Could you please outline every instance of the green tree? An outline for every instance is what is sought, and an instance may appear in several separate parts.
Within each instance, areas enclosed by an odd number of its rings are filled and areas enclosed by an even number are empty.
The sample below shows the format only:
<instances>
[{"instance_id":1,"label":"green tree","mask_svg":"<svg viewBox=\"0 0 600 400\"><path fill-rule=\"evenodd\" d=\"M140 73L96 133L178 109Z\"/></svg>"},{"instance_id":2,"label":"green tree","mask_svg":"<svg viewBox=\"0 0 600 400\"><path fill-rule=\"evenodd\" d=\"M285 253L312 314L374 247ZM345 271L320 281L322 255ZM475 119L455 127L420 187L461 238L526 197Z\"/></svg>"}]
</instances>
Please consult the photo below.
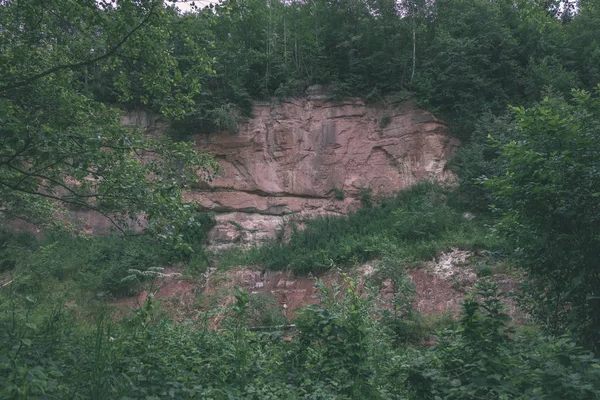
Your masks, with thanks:
<instances>
[{"instance_id":1,"label":"green tree","mask_svg":"<svg viewBox=\"0 0 600 400\"><path fill-rule=\"evenodd\" d=\"M517 24L520 12L511 1L454 1L442 0L436 2L434 10L435 15L422 49L423 57L416 56L418 63L414 83L415 88L422 102L438 110L445 117L449 117L460 129L462 135L472 132L476 120L484 111L502 112L511 98L519 97L518 83L522 67L518 56L519 44L517 36Z\"/></svg>"},{"instance_id":2,"label":"green tree","mask_svg":"<svg viewBox=\"0 0 600 400\"><path fill-rule=\"evenodd\" d=\"M597 362L589 352L576 345L568 338L545 337L538 334L516 334L509 325L511 318L506 314L502 299L505 295L493 281L482 281L476 287L476 292L469 295L464 300L458 327L438 332L438 343L429 352L408 362L405 367L408 374L406 383L409 389L409 399L474 399L596 399L600 392L599 382L600 374Z\"/></svg>"},{"instance_id":3,"label":"green tree","mask_svg":"<svg viewBox=\"0 0 600 400\"><path fill-rule=\"evenodd\" d=\"M600 273L598 267L600 251L600 85L595 94L574 90L569 102L559 97L547 97L539 104L530 108L514 107L517 124L512 140L500 146L499 160L506 172L486 181L486 185L491 191L495 207L503 216L500 229L513 245L515 258L519 264L527 269L533 281L529 304L534 314L550 328L556 331L567 329L579 335L582 340L598 350L600 345L600 318L598 311L600 296Z\"/></svg>"},{"instance_id":4,"label":"green tree","mask_svg":"<svg viewBox=\"0 0 600 400\"><path fill-rule=\"evenodd\" d=\"M564 46L565 57L568 61L570 69L575 70L586 87L591 87L600 81L600 3L596 0L580 1L581 9L579 13L566 28L566 42Z\"/></svg>"},{"instance_id":5,"label":"green tree","mask_svg":"<svg viewBox=\"0 0 600 400\"><path fill-rule=\"evenodd\" d=\"M120 109L97 101L98 92L107 88L115 93L116 99L126 103L136 97L140 103L153 103L165 116L181 117L194 102L193 97L200 89L199 78L208 71L210 66L201 46L184 34L178 39L183 49L178 53L187 56L187 64L176 58L170 25L177 14L162 0L101 1L89 0L65 1L19 0L0 3L0 173L0 201L4 216L23 218L39 224L53 220L61 208L85 208L97 211L111 220L120 230L145 218L147 226L169 237L178 237L179 226L195 224L192 205L181 203L182 188L191 181L208 178L215 164L208 156L196 153L189 143L177 143L165 138L153 137L119 126ZM111 82L101 79L108 70Z\"/></svg>"}]
</instances>

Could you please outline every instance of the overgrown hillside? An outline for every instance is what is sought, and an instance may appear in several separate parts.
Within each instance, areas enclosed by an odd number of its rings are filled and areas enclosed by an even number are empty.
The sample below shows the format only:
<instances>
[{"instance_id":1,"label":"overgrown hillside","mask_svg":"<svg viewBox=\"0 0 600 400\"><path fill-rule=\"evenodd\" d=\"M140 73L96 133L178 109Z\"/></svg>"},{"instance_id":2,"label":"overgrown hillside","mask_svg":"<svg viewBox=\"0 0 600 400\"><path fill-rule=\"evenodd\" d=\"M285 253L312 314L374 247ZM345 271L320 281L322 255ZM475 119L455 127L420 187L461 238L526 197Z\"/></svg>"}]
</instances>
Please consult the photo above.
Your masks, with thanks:
<instances>
[{"instance_id":1,"label":"overgrown hillside","mask_svg":"<svg viewBox=\"0 0 600 400\"><path fill-rule=\"evenodd\" d=\"M346 267L385 257L410 265L415 262L432 259L438 254L451 248L501 250L501 246L486 227L492 221L486 216L471 220L463 216L459 204L453 204L456 195L434 183L421 183L394 196L375 200L370 192L363 193L363 207L346 218L327 216L306 221L301 229L292 221L291 235L288 239L282 235L270 244L239 254L241 258L236 260L237 252L223 255L222 264L229 262L260 264L274 270L289 269L299 274L322 273L337 267Z\"/></svg>"},{"instance_id":2,"label":"overgrown hillside","mask_svg":"<svg viewBox=\"0 0 600 400\"><path fill-rule=\"evenodd\" d=\"M174 265L194 277L207 270L196 257L173 252L146 238L133 239L56 236L35 240L24 235L4 233L3 257L12 264L6 269L12 282L1 290L2 365L4 398L242 398L246 399L287 398L343 399L348 398L493 398L596 398L600 373L596 359L569 339L542 336L536 326L514 326L501 303L507 300L493 277L507 245L485 228L492 220L466 217L451 201L453 194L433 184L422 184L395 197L374 202L345 219L308 220L304 230L295 232L287 243L279 242L244 254L232 253L213 256L222 262L218 274L232 264L252 262L272 268L290 268L297 273L322 273L335 267L348 268L364 261L377 259L375 274L367 278L350 273L334 284L318 284L318 302L299 311L292 330L284 330L274 315L281 305L264 303L265 299L241 289L231 291L234 301L224 310L211 308L198 291L196 317L186 322L171 323L168 309L150 296L142 306L116 323L106 300L160 284L165 277L155 266ZM488 251L479 266L477 292L465 298L459 320L428 320L414 308L415 287L407 278L407 272L450 247ZM428 350L423 343L431 333L434 328L438 346ZM210 324L216 311L226 316L216 331Z\"/></svg>"},{"instance_id":3,"label":"overgrown hillside","mask_svg":"<svg viewBox=\"0 0 600 400\"><path fill-rule=\"evenodd\" d=\"M600 5L597 0L563 1L505 0L338 0L279 1L231 0L183 15L164 0L0 0L0 288L0 399L596 399L600 398L600 325L600 85ZM358 96L373 102L411 97L444 118L464 143L452 166L460 184L450 189L426 182L384 199L363 190L362 208L345 218L326 217L302 222L263 247L212 254L203 245L213 220L182 199L185 189L211 179L218 165L207 154L197 154L185 139L191 133L235 134L238 121L247 114L251 101L300 96L317 83L335 98ZM452 249L474 255L456 269L474 272L474 282L462 296L461 314L422 315L417 307L420 294L410 276ZM314 276L318 295L303 308L289 312L265 293L227 286L227 273L241 267ZM120 125L119 109L148 107L175 121L170 137L153 137ZM192 313L184 318L158 294L160 283L180 276L198 285L187 296ZM115 233L100 237L76 231L63 214L80 209L94 210L114 224ZM518 277L521 287L508 294L499 277ZM212 303L208 280L222 283L222 297ZM119 305L124 298L144 299L131 311ZM506 305L519 309L523 318L511 320ZM15 232L16 221L27 224L31 233Z\"/></svg>"}]
</instances>

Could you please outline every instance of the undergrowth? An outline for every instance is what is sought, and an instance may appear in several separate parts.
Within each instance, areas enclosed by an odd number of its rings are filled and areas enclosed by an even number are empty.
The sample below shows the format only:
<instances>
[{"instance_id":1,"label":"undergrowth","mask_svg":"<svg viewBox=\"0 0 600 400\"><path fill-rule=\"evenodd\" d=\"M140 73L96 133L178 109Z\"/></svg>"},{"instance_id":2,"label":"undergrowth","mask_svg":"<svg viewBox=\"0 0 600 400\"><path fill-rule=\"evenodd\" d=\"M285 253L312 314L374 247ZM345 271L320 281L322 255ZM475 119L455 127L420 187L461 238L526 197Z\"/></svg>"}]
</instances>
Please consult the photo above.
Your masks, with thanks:
<instances>
[{"instance_id":1,"label":"undergrowth","mask_svg":"<svg viewBox=\"0 0 600 400\"><path fill-rule=\"evenodd\" d=\"M151 294L143 306L118 321L108 312L106 298L134 292L142 277L159 275L157 267L179 262L201 271L208 259L203 253L175 250L145 236L121 237L50 236L43 238L0 232L0 255L6 260L4 273L11 273L12 283L0 290L0 399L166 399L412 399L597 399L600 394L600 362L569 338L544 336L533 327L515 331L502 305L502 295L494 281L485 281L487 257L477 261L483 282L465 299L459 320L447 315L423 316L414 308L416 289L405 271L415 261L429 258L449 247L499 249L503 243L486 234L486 220L464 218L460 209L452 205L447 192L435 184L421 184L395 197L384 199L345 218L323 218L307 223L306 230L294 232L289 243L275 242L261 249L224 253L226 262L261 261L271 268L293 268L295 272L315 272L377 258L374 274L367 278L342 274L343 282L327 285L317 281L316 303L298 311L294 330L289 331L289 320L271 297L235 289L232 304L215 309L199 305L197 318L175 324ZM422 343L431 343L431 330L436 330L436 345L427 351ZM215 316L222 318L217 329L211 328ZM189 232L201 242L204 232ZM140 279L130 279L133 270Z\"/></svg>"},{"instance_id":2,"label":"undergrowth","mask_svg":"<svg viewBox=\"0 0 600 400\"><path fill-rule=\"evenodd\" d=\"M334 216L323 216L306 222L304 230L294 229L289 241L275 240L261 247L244 251L236 250L219 255L221 267L237 264L260 264L275 270L289 269L299 274L326 272L334 266L347 266L377 258L389 256L408 263L433 258L440 252L455 247L469 250L502 248L502 244L488 229L484 218L467 219L463 217L460 208L452 204L449 192L437 184L426 182L416 185L391 197L382 198L377 204L365 206L345 218Z\"/></svg>"},{"instance_id":3,"label":"undergrowth","mask_svg":"<svg viewBox=\"0 0 600 400\"><path fill-rule=\"evenodd\" d=\"M80 304L99 302L119 296L127 296L135 294L140 288L146 272L174 264L186 265L191 272L204 271L209 261L203 247L207 230L212 226L210 216L203 216L201 226L182 231L187 240L194 245L186 249L175 249L167 243L142 233L97 235L91 236L70 234L63 232L50 232L43 236L37 236L23 232L14 232L0 226L0 272L11 277L12 283L10 289L17 294L27 294L37 299L46 301L60 297L66 301L78 299ZM139 271L137 279L131 279L132 271Z\"/></svg>"},{"instance_id":4,"label":"undergrowth","mask_svg":"<svg viewBox=\"0 0 600 400\"><path fill-rule=\"evenodd\" d=\"M22 302L13 301L19 296L2 290L0 297L0 399L43 399L47 398L104 399L330 399L595 399L600 395L600 368L596 359L567 338L543 337L535 331L517 335L512 332L497 287L491 282L480 284L478 293L466 299L459 322L438 333L437 345L429 350L398 345L396 328L412 318L410 306L402 294L398 299L399 311L389 315L395 322L379 317L373 307L379 301L378 292L350 277L346 277L343 285L331 287L318 283L318 302L302 310L296 322L297 330L291 338L285 338L281 331L253 331L246 323L252 316L252 295L239 289L219 331L209 329L208 313L200 311L198 320L173 324L152 310L157 306L151 296L144 306L119 323L113 322L108 314L101 313L88 322L73 319L72 310L63 305L41 314L35 310L42 304L25 296Z\"/></svg>"}]
</instances>

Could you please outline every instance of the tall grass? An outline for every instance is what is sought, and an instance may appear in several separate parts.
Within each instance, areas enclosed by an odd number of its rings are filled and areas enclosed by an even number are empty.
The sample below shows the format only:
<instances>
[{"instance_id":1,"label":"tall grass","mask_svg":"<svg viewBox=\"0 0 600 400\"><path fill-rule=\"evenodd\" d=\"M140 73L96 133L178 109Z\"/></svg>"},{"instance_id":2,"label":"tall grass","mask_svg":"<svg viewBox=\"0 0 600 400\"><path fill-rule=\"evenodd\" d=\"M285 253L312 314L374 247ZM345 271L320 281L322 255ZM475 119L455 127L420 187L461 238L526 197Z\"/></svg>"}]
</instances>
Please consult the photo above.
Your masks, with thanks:
<instances>
[{"instance_id":1,"label":"tall grass","mask_svg":"<svg viewBox=\"0 0 600 400\"><path fill-rule=\"evenodd\" d=\"M34 236L30 234L15 232L0 225L0 273L8 274L15 277L11 289L19 293L33 293L38 297L48 296L54 293L65 293L72 297L80 293L91 299L102 299L117 296L134 294L139 286L139 280L124 279L131 275L130 270L146 271L155 267L163 267L176 263L188 264L192 270L205 268L208 261L203 249L207 231L213 225L210 216L204 216L201 227L184 231L185 239L193 244L192 249L176 249L166 243L148 235L136 234L125 236L119 234L87 236L64 233L49 233L44 236Z\"/></svg>"},{"instance_id":2,"label":"tall grass","mask_svg":"<svg viewBox=\"0 0 600 400\"><path fill-rule=\"evenodd\" d=\"M437 184L427 182L416 185L391 197L382 198L379 203L371 207L364 207L344 218L333 216L320 217L307 222L304 230L294 229L289 241L275 240L258 249L253 249L245 253L237 252L223 255L222 263L232 264L238 262L262 264L273 270L290 269L299 274L324 272L335 266L346 266L385 256L390 256L408 262L430 259L439 252L454 247L469 249L495 248L501 245L488 231L485 220L478 219L470 220L463 218L461 210L453 206L449 200L449 192Z\"/></svg>"}]
</instances>

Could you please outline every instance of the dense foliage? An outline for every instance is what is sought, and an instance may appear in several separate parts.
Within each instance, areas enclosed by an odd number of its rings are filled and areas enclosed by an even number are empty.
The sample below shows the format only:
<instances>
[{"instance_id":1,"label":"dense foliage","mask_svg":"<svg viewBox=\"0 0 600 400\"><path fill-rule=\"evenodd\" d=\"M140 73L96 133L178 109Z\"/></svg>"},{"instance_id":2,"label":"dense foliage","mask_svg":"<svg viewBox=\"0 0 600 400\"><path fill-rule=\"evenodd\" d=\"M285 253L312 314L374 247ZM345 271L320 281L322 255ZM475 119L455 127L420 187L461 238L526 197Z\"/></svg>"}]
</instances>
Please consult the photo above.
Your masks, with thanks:
<instances>
[{"instance_id":1,"label":"dense foliage","mask_svg":"<svg viewBox=\"0 0 600 400\"><path fill-rule=\"evenodd\" d=\"M493 195L494 205L502 215L500 230L508 239L515 250L514 260L526 268L538 287L531 299L533 312L556 332L566 329L576 333L587 343L597 347L600 343L600 321L598 313L600 288L600 272L598 268L600 238L600 85L595 94L576 90L568 100L560 98L546 98L538 105L528 109L521 107L514 109L517 128L508 142L501 144L497 163L502 166L503 173L484 182Z\"/></svg>"},{"instance_id":2,"label":"dense foliage","mask_svg":"<svg viewBox=\"0 0 600 400\"><path fill-rule=\"evenodd\" d=\"M124 2L103 1L100 8L91 0L76 1L73 8L59 1L23 0L4 3L3 40L8 51L2 54L3 75L0 92L13 98L45 88L53 94L52 87L76 87L78 94L97 101L129 107L143 106L176 118L175 133L223 130L235 131L241 116L251 113L251 100L303 95L310 85L323 84L331 96L358 95L372 102L391 95L403 100L412 93L421 103L448 120L460 137L468 138L482 112L503 112L508 104L525 104L541 99L544 88L549 85L566 94L572 87L592 88L600 79L599 60L600 12L596 1L463 0L340 0L336 1L226 0L180 16L167 0L151 0ZM39 46L45 39L52 47Z\"/></svg>"},{"instance_id":3,"label":"dense foliage","mask_svg":"<svg viewBox=\"0 0 600 400\"><path fill-rule=\"evenodd\" d=\"M599 399L600 363L590 352L600 352L600 272L600 88L593 92L600 79L600 5L597 0L566 1L552 0L227 0L183 15L167 0L0 0L0 211L5 219L21 219L47 229L37 236L0 230L0 399L135 399L184 398L227 399ZM217 164L181 140L191 133L235 131L241 119L251 114L252 101L302 96L317 83L329 97L359 96L374 104L386 97L396 103L411 97L446 120L465 144L452 164L461 185L453 192L425 182L391 198L378 199L367 189L360 195L364 207L346 218L321 218L296 225L263 248L217 255L221 269L240 262L316 274L375 260L376 272L370 279L345 276L341 285L318 284L319 302L300 311L292 332L273 327L288 323L271 298L237 290L219 329L209 328L212 309L198 306L198 318L175 324L151 295L143 306L119 321L108 310L110 300L152 287L164 275L162 267L174 265L190 276L203 277L214 260L202 247L213 219L181 201L185 187L212 176ZM415 289L405 271L453 247L474 250L528 273L517 301L539 325L523 327L512 324L502 304L503 294L493 279L483 281L463 302L460 318L431 323L413 308ZM65 212L88 209L107 217L118 230L147 226L154 235L90 236L72 233ZM150 110L172 119L173 134L164 138L120 126L122 108ZM423 348L432 328L437 328L435 347ZM479 278L495 273L484 261ZM393 289L387 297L379 290L384 281Z\"/></svg>"},{"instance_id":4,"label":"dense foliage","mask_svg":"<svg viewBox=\"0 0 600 400\"><path fill-rule=\"evenodd\" d=\"M208 327L211 311L199 311L197 319L175 325L164 318L159 303L151 299L143 307L116 325L101 308L88 308L85 314L73 306L68 289L57 292L47 290L52 277L32 271L28 278L37 288L32 292L22 281L3 290L0 296L0 365L1 399L65 398L97 399L114 398L229 398L260 399L266 398L351 399L482 399L561 399L565 398L594 399L600 394L600 362L567 337L550 337L526 329L515 333L502 306L502 295L494 282L482 282L478 292L465 300L458 324L447 325L437 332L437 345L429 349L414 346L423 337L411 335L405 328L419 322L412 305L410 288L405 287L395 294L392 304L403 306L391 314L375 307L383 301L373 281L364 286L348 276L343 286L330 287L317 283L321 293L319 303L301 311L292 340L287 340L278 328L256 332L246 325L257 297L240 290L220 330L214 331ZM48 264L54 273L64 272L60 267ZM392 265L395 275L402 271Z\"/></svg>"},{"instance_id":5,"label":"dense foliage","mask_svg":"<svg viewBox=\"0 0 600 400\"><path fill-rule=\"evenodd\" d=\"M188 143L177 143L167 138L153 137L120 126L120 110L100 100L104 97L95 92L103 85L101 77L109 72L118 98L124 101L132 96L133 86L144 94L135 94L140 102L151 102L166 115L177 116L183 114L200 86L196 77L208 68L199 44L192 44L178 54L189 58L191 66L182 66L170 53L170 36L164 34L165 26L178 15L171 9L165 9L162 1L126 1L112 2L80 1L74 2L30 0L26 1L3 1L0 5L0 196L3 214L10 218L18 218L40 225L48 225L61 220L57 213L63 208L92 210L106 217L120 230L142 223L163 236L181 242L181 228L198 224L193 215L193 207L181 203L181 190L187 183L209 178L214 165L210 157L195 152ZM122 68L122 64L135 59L140 69Z\"/></svg>"},{"instance_id":6,"label":"dense foliage","mask_svg":"<svg viewBox=\"0 0 600 400\"><path fill-rule=\"evenodd\" d=\"M511 319L503 311L502 294L494 283L484 282L479 285L476 297L467 297L464 302L458 329L441 332L438 338L438 346L412 365L408 378L409 388L417 399L567 399L592 399L597 396L594 375L598 372L591 354L582 353L568 338L513 336L507 322Z\"/></svg>"},{"instance_id":7,"label":"dense foliage","mask_svg":"<svg viewBox=\"0 0 600 400\"><path fill-rule=\"evenodd\" d=\"M185 61L186 55L178 56L177 50L185 43L181 38L188 37L199 43L211 42L214 46L206 46L215 73L202 78L203 90L194 97L193 110L177 127L188 132L234 129L240 115L250 113L252 99L270 100L274 97L302 96L310 85L321 84L333 96L355 95L376 103L385 95L401 100L413 94L419 102L448 121L457 136L467 138L484 112L502 113L508 104L528 104L541 99L545 87L549 85L565 94L573 87L591 88L600 81L599 64L600 11L596 1L464 0L336 0L283 1L279 0L230 0L213 5L202 12L185 15L172 29L180 44L175 44L175 58Z\"/></svg>"},{"instance_id":8,"label":"dense foliage","mask_svg":"<svg viewBox=\"0 0 600 400\"><path fill-rule=\"evenodd\" d=\"M127 398L132 399L185 398L229 399L403 399L495 399L500 398L545 399L595 399L600 393L600 367L597 360L566 338L558 339L525 332L512 334L494 282L482 283L479 294L465 301L459 324L439 332L438 346L429 350L393 346L397 332L390 329L390 320L375 318L379 293L347 276L343 286L321 286L320 302L301 311L293 339L285 340L280 331L254 332L245 324L253 297L243 291L237 292L227 320L218 332L208 329L208 313L200 312L197 320L175 325L160 318L156 311L157 303L151 299L140 309L119 324L112 323L105 313L98 315L96 323L87 324L59 301L38 303L35 296L20 294L18 289L0 297L4 311L0 316L0 399L64 398L91 399ZM407 321L408 313L395 316L400 321Z\"/></svg>"},{"instance_id":9,"label":"dense foliage","mask_svg":"<svg viewBox=\"0 0 600 400\"><path fill-rule=\"evenodd\" d=\"M440 252L455 247L476 250L480 249L501 250L499 239L489 236L485 228L488 221L481 219L475 221L464 218L460 209L452 203L452 194L435 183L421 183L392 197L384 197L374 204L364 207L344 218L327 216L305 221L301 230L295 221L290 222L292 234L287 240L282 234L279 239L259 248L243 253L239 259L236 253L227 254L220 263L257 263L276 270L290 269L297 273L320 273L338 266L348 266L379 258L393 258L399 263L409 265L417 261L430 259Z\"/></svg>"}]
</instances>

